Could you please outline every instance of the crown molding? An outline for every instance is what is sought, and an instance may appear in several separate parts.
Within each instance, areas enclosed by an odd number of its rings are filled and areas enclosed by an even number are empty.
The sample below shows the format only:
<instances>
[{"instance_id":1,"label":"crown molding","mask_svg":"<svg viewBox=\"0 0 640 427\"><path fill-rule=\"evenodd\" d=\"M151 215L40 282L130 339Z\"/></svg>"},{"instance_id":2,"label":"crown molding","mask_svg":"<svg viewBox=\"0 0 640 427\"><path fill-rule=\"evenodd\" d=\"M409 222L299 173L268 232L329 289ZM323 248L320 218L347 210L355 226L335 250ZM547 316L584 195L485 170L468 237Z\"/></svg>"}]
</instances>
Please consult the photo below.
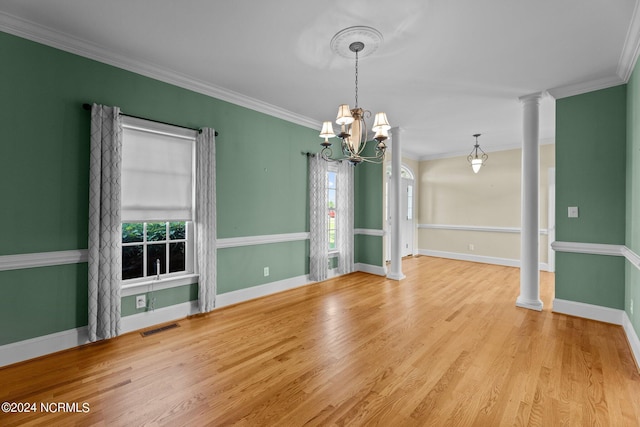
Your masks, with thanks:
<instances>
[{"instance_id":1,"label":"crown molding","mask_svg":"<svg viewBox=\"0 0 640 427\"><path fill-rule=\"evenodd\" d=\"M617 70L617 75L626 83L630 78L639 55L640 51L640 2L636 1L630 24L620 58L619 59Z\"/></svg>"},{"instance_id":2,"label":"crown molding","mask_svg":"<svg viewBox=\"0 0 640 427\"><path fill-rule=\"evenodd\" d=\"M67 34L0 11L0 30L7 33L58 49L103 63L206 95L224 101L313 129L321 128L321 122L262 101L188 76L152 63L140 61L115 53L96 44L71 36Z\"/></svg>"},{"instance_id":3,"label":"crown molding","mask_svg":"<svg viewBox=\"0 0 640 427\"><path fill-rule=\"evenodd\" d=\"M620 85L627 82L617 75L614 75L579 83L562 86L547 90L547 92L556 100L564 98L583 94Z\"/></svg>"},{"instance_id":4,"label":"crown molding","mask_svg":"<svg viewBox=\"0 0 640 427\"><path fill-rule=\"evenodd\" d=\"M608 88L627 83L633 71L640 52L640 2L636 0L630 23L615 74L583 82L560 86L555 88L546 90L555 100Z\"/></svg>"},{"instance_id":5,"label":"crown molding","mask_svg":"<svg viewBox=\"0 0 640 427\"><path fill-rule=\"evenodd\" d=\"M617 65L616 74L584 82L561 86L546 91L557 100L568 97L608 88L627 83L633 71L640 52L640 2L636 0L630 23L620 57Z\"/></svg>"}]
</instances>

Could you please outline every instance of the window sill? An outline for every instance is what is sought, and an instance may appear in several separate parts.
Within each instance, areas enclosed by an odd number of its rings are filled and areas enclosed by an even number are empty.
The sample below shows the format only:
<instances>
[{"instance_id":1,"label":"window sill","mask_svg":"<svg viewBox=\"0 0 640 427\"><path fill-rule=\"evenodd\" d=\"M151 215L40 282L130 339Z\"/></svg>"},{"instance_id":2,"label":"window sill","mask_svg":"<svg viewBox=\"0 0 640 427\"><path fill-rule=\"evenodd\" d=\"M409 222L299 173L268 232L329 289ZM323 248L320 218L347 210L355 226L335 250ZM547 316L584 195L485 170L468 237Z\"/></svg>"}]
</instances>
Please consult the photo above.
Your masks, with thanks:
<instances>
[{"instance_id":1,"label":"window sill","mask_svg":"<svg viewBox=\"0 0 640 427\"><path fill-rule=\"evenodd\" d=\"M165 278L158 280L149 280L140 282L125 284L121 285L121 297L136 295L148 292L152 289L155 291L177 287L193 284L198 282L199 276L198 274L187 274L181 276Z\"/></svg>"}]
</instances>

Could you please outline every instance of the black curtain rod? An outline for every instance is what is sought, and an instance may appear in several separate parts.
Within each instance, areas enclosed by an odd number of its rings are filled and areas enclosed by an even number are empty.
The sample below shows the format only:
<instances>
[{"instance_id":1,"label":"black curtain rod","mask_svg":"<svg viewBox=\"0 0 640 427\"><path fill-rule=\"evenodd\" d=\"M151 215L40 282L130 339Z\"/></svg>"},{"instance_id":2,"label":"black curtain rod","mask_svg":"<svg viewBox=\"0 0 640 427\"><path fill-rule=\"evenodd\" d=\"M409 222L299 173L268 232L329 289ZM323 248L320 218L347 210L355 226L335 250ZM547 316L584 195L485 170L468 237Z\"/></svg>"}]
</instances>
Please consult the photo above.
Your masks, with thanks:
<instances>
[{"instance_id":1,"label":"black curtain rod","mask_svg":"<svg viewBox=\"0 0 640 427\"><path fill-rule=\"evenodd\" d=\"M202 130L200 129L196 129L184 126L177 125L170 123L159 121L137 116L126 114L121 112L120 115L143 120L151 121L157 123L169 125L191 130L196 131L201 134ZM92 107L91 104L85 103L81 106L86 110L90 112ZM219 134L216 130L215 133L216 138Z\"/></svg>"}]
</instances>

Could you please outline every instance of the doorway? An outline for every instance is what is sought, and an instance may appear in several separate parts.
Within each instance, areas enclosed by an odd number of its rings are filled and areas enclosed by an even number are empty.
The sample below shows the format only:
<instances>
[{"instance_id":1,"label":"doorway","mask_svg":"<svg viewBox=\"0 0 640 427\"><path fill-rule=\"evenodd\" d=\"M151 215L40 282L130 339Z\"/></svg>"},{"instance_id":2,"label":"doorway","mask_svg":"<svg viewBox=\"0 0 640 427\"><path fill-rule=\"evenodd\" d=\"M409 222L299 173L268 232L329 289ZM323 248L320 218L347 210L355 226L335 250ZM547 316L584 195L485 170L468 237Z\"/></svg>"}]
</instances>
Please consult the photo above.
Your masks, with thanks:
<instances>
[{"instance_id":1,"label":"doorway","mask_svg":"<svg viewBox=\"0 0 640 427\"><path fill-rule=\"evenodd\" d=\"M404 257L414 254L414 235L415 228L414 224L415 202L415 193L414 176L412 172L406 165L401 165L401 195L400 199L401 209L401 222L400 226L401 234L401 256ZM391 165L387 169L385 213L386 211L387 230L391 230L391 219L390 200L392 200L394 190L391 185ZM386 260L389 261L391 257L391 239L387 237L386 242Z\"/></svg>"},{"instance_id":2,"label":"doorway","mask_svg":"<svg viewBox=\"0 0 640 427\"><path fill-rule=\"evenodd\" d=\"M547 226L548 234L547 251L548 249L547 270L550 272L555 272L555 252L550 245L555 241L555 168L548 168L548 222Z\"/></svg>"}]
</instances>

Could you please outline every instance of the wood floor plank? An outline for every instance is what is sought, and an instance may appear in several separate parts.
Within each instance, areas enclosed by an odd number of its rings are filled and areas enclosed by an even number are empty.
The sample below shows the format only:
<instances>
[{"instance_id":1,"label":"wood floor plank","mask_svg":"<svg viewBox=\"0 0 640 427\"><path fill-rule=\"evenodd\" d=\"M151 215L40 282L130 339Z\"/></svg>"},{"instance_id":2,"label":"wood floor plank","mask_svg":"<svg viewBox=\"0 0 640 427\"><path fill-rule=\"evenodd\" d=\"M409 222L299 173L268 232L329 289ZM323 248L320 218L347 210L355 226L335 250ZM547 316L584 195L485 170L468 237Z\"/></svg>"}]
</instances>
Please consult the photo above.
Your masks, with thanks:
<instances>
[{"instance_id":1,"label":"wood floor plank","mask_svg":"<svg viewBox=\"0 0 640 427\"><path fill-rule=\"evenodd\" d=\"M43 403L89 403L89 413L0 413L0 425L167 426L181 425L298 426L426 426L552 426L640 426L640 377L622 327L551 313L554 274L541 272L541 292L545 307L541 313L514 307L519 290L519 270L515 268L441 259L422 256L403 260L405 279L399 282L361 272L250 301L179 321L179 327L147 337L134 333L0 369L0 401Z\"/></svg>"}]
</instances>

